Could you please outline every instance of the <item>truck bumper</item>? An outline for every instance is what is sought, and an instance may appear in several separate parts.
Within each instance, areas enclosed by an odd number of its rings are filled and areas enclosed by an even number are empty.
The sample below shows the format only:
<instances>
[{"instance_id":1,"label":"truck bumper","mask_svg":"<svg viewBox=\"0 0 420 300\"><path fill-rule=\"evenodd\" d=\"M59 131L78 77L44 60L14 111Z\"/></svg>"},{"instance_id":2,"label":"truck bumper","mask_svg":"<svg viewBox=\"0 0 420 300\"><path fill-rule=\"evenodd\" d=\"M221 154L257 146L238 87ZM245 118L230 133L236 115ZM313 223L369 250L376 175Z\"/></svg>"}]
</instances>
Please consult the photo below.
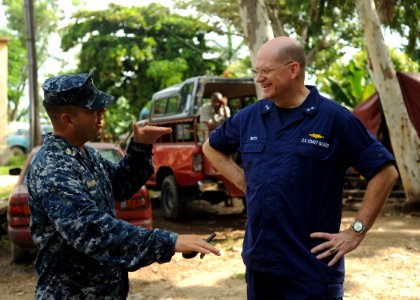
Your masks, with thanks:
<instances>
[{"instance_id":1,"label":"truck bumper","mask_svg":"<svg viewBox=\"0 0 420 300\"><path fill-rule=\"evenodd\" d=\"M201 192L225 192L225 188L223 182L220 181L218 182L211 180L207 180L202 180L198 181L198 187Z\"/></svg>"}]
</instances>

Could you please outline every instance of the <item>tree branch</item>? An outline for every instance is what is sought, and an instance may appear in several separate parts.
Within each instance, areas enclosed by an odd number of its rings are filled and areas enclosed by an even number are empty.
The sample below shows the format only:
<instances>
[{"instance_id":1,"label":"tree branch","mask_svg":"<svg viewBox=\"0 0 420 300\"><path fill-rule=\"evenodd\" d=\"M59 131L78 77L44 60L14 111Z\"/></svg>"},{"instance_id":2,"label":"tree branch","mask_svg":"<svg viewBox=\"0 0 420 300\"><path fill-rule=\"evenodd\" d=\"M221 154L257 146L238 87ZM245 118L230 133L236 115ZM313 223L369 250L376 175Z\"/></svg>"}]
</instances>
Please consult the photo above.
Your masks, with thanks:
<instances>
[{"instance_id":1,"label":"tree branch","mask_svg":"<svg viewBox=\"0 0 420 300\"><path fill-rule=\"evenodd\" d=\"M286 35L279 17L278 18L279 12L279 5L278 1L267 1L266 5L269 18L271 22L273 31L275 37L280 36L282 36Z\"/></svg>"}]
</instances>

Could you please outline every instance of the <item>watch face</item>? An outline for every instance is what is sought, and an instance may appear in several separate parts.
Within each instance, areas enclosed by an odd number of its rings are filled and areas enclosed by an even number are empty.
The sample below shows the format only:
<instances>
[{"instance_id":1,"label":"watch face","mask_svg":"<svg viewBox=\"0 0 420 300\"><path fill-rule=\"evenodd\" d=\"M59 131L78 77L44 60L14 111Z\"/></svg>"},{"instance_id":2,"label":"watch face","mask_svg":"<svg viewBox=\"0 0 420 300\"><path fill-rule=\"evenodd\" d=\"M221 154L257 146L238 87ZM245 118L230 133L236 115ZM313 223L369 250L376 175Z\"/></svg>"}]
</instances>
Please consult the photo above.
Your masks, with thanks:
<instances>
[{"instance_id":1,"label":"watch face","mask_svg":"<svg viewBox=\"0 0 420 300\"><path fill-rule=\"evenodd\" d=\"M359 222L355 221L357 222L354 222L353 227L356 232L360 232L363 228L363 225Z\"/></svg>"}]
</instances>

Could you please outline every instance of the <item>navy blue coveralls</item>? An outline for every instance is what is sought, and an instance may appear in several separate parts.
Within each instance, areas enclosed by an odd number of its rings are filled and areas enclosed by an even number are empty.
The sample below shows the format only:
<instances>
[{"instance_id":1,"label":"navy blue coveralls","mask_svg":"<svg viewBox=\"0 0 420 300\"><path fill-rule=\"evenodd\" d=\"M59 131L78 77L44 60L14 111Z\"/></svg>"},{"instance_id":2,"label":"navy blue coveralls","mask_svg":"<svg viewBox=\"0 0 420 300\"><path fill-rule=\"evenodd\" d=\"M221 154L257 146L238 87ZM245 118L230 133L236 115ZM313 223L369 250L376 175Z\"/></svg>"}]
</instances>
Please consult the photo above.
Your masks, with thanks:
<instances>
[{"instance_id":1,"label":"navy blue coveralls","mask_svg":"<svg viewBox=\"0 0 420 300\"><path fill-rule=\"evenodd\" d=\"M246 269L307 282L322 282L328 284L342 284L344 280L344 260L342 259L333 267L327 266L328 260L319 261L309 250L324 241L310 238L310 233L315 232L339 233L341 219L343 184L347 168L351 165L369 181L380 168L394 159L384 146L366 130L360 121L341 105L320 95L315 87L308 87L310 91L309 95L288 121L282 124L274 102L265 99L245 108L230 118L210 135L209 142L212 147L226 154L231 154L240 151L247 185L246 196L248 219L242 254Z\"/></svg>"}]
</instances>

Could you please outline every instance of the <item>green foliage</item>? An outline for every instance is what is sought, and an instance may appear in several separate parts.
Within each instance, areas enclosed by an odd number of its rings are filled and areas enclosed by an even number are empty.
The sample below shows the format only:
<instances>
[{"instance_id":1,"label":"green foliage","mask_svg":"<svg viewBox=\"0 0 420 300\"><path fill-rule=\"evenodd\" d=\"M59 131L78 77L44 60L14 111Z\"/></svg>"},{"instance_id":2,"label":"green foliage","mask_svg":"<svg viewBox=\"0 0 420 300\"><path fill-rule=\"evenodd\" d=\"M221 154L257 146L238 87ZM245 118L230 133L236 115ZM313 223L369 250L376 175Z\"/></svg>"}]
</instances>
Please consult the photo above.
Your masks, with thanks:
<instances>
[{"instance_id":1,"label":"green foliage","mask_svg":"<svg viewBox=\"0 0 420 300\"><path fill-rule=\"evenodd\" d=\"M28 111L18 112L19 103L25 89L28 76L27 56L25 43L26 39L24 1L20 0L3 0L2 2L5 7L5 13L7 21L6 29L3 29L0 34L9 36L11 39L8 45L8 99L9 110L8 118L10 122L18 119ZM58 21L57 12L57 1L45 0L34 1L35 37L37 56L37 66L41 66L48 56L48 45L47 41L51 32L56 30Z\"/></svg>"},{"instance_id":2,"label":"green foliage","mask_svg":"<svg viewBox=\"0 0 420 300\"><path fill-rule=\"evenodd\" d=\"M321 81L320 86L320 90L332 96L333 99L349 107L354 107L359 103L371 95L375 90L373 84L370 82L369 75L364 67L366 62L366 58L359 59L357 61L354 59L350 60L348 64L337 63L333 64L329 70L324 74L318 74L318 81Z\"/></svg>"},{"instance_id":3,"label":"green foliage","mask_svg":"<svg viewBox=\"0 0 420 300\"><path fill-rule=\"evenodd\" d=\"M25 162L27 158L27 156L25 155L18 156L20 155L16 156L12 156L9 163L10 167L14 168L17 167L21 168L23 167Z\"/></svg>"},{"instance_id":4,"label":"green foliage","mask_svg":"<svg viewBox=\"0 0 420 300\"><path fill-rule=\"evenodd\" d=\"M405 72L418 72L420 69L420 62L418 61L408 53L402 52L400 50L396 49L389 49L392 62L396 70L396 71Z\"/></svg>"},{"instance_id":5,"label":"green foliage","mask_svg":"<svg viewBox=\"0 0 420 300\"><path fill-rule=\"evenodd\" d=\"M26 69L27 58L25 45L18 39L12 38L15 34L8 30L0 30L0 35L9 37L10 39L8 43L8 113L8 120L11 121L17 119L18 113L18 106L20 98L23 96L25 85L25 81L22 80L23 77L22 74Z\"/></svg>"},{"instance_id":6,"label":"green foliage","mask_svg":"<svg viewBox=\"0 0 420 300\"><path fill-rule=\"evenodd\" d=\"M375 88L370 78L367 68L368 65L366 52L359 52L348 62L339 61L333 64L325 71L320 71L316 72L318 84L320 85L320 90L330 95L335 100L349 107L353 108L363 101L370 97L375 92ZM396 70L402 72L416 72L419 67L417 63L412 61L408 55L392 48L390 51L391 58Z\"/></svg>"},{"instance_id":7,"label":"green foliage","mask_svg":"<svg viewBox=\"0 0 420 300\"><path fill-rule=\"evenodd\" d=\"M130 111L130 103L126 97L120 97L117 104L109 106L105 114L104 123L105 121L105 128L114 128L111 130L104 130L101 138L104 140L113 141L120 141L124 139L126 134L131 130L131 127L136 119L132 114L128 114L127 112Z\"/></svg>"},{"instance_id":8,"label":"green foliage","mask_svg":"<svg viewBox=\"0 0 420 300\"><path fill-rule=\"evenodd\" d=\"M224 32L223 27L225 26L229 28L235 28L236 30L233 34L240 34L243 32L241 24L241 19L237 2L237 0L175 0L173 5L177 8L182 9L191 9L195 10L200 18L205 18L210 19L214 27L214 31Z\"/></svg>"},{"instance_id":9,"label":"green foliage","mask_svg":"<svg viewBox=\"0 0 420 300\"><path fill-rule=\"evenodd\" d=\"M394 32L399 33L401 37L407 38L407 44L403 46L401 50L407 53L412 59L418 63L420 63L420 34L419 36L420 28L420 1L404 0L375 0L377 9L379 13L380 19L383 24ZM420 68L415 71L420 71Z\"/></svg>"},{"instance_id":10,"label":"green foliage","mask_svg":"<svg viewBox=\"0 0 420 300\"><path fill-rule=\"evenodd\" d=\"M244 58L240 57L241 52L246 43L245 42L238 5L236 0L174 0L174 6L179 9L185 9L194 10L196 15L201 19L208 20L208 24L212 27L212 31L223 35L223 39L211 42L215 44L214 48L220 53L220 58L228 65L222 74L227 77L237 77L250 76L251 61L249 56ZM233 41L235 37L239 41L235 46Z\"/></svg>"},{"instance_id":11,"label":"green foliage","mask_svg":"<svg viewBox=\"0 0 420 300\"><path fill-rule=\"evenodd\" d=\"M166 87L181 82L183 78L183 74L187 71L189 67L187 62L182 58L176 58L172 61L168 60L151 61L149 66L146 72L147 77L155 79L160 87Z\"/></svg>"},{"instance_id":12,"label":"green foliage","mask_svg":"<svg viewBox=\"0 0 420 300\"><path fill-rule=\"evenodd\" d=\"M246 77L253 76L253 75L250 71L251 61L250 57L247 57L242 59L238 59L234 62L228 65L223 74L226 77L236 78L241 77Z\"/></svg>"},{"instance_id":13,"label":"green foliage","mask_svg":"<svg viewBox=\"0 0 420 300\"><path fill-rule=\"evenodd\" d=\"M128 113L127 119L137 118L140 109L151 97L155 91L188 77L206 74L222 74L225 67L220 59L206 59L204 55L211 53L212 49L206 45L205 35L212 29L207 24L190 17L182 17L176 14L171 14L167 8L157 4L151 4L145 7L127 7L111 4L106 11L81 11L74 15L75 23L70 25L63 30L62 47L64 51L81 44L79 56L78 72L84 72L95 69L95 83L98 88L113 95L118 99L117 104L109 108L109 116L126 105L126 111L122 115L108 118L105 128L108 137L117 138L119 130L126 130L126 124L120 119ZM128 103L122 103L124 97Z\"/></svg>"},{"instance_id":14,"label":"green foliage","mask_svg":"<svg viewBox=\"0 0 420 300\"><path fill-rule=\"evenodd\" d=\"M352 0L334 0L312 1L279 0L279 17L287 35L294 36L299 39L304 46L307 54L307 72L310 74L316 74L317 70L323 70L327 69L342 56L346 54L348 47L352 48L361 49L363 45L363 33L359 21L354 1Z\"/></svg>"},{"instance_id":15,"label":"green foliage","mask_svg":"<svg viewBox=\"0 0 420 300\"><path fill-rule=\"evenodd\" d=\"M342 55L344 46L360 47L361 43L360 37L362 32L357 28L357 17L353 1L332 0L316 1L274 0L266 0L265 3L269 9L277 11L277 17L282 25L282 29L286 34L298 38L305 47L306 52L311 54L311 60L309 64L308 72L313 74L316 69L323 68L329 65L338 57ZM175 0L176 6L180 8L194 8L200 13L208 16L209 19L215 18L224 21L215 22L213 26L218 26L218 30L222 32L226 22L230 26L235 27L231 31L236 34L243 34L243 30L239 13L239 8L236 0L215 0L211 1L205 0ZM313 2L317 5L312 7Z\"/></svg>"},{"instance_id":16,"label":"green foliage","mask_svg":"<svg viewBox=\"0 0 420 300\"><path fill-rule=\"evenodd\" d=\"M277 19L281 22L282 29L287 35L297 38L303 44L308 55L308 69L309 74L315 74L317 70L326 69L346 52L346 46L362 50L363 40L363 35L356 9L354 0L324 0L320 1L272 0L265 0L266 7L277 15ZM415 62L420 63L420 49L419 45L420 39L419 31L420 17L420 2L408 0L376 0L377 7L381 15L384 27L399 33L402 37L406 37L408 42L401 50L406 52ZM225 23L234 27L237 34L243 33L237 0L175 0L176 7L195 9L200 15L207 15L209 19L215 18L219 20L213 24L221 31ZM273 26L277 22L272 22Z\"/></svg>"}]
</instances>

